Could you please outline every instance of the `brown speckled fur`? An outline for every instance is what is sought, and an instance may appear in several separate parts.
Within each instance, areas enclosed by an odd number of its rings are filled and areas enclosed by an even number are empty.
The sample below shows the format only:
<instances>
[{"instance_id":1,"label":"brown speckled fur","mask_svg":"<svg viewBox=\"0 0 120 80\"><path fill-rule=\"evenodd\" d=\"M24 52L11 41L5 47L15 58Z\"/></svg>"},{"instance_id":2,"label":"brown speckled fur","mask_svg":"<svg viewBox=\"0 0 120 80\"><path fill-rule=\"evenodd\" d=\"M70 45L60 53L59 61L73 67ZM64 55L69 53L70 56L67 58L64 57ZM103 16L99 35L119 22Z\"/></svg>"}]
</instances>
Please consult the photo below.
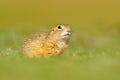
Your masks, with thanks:
<instances>
[{"instance_id":1,"label":"brown speckled fur","mask_svg":"<svg viewBox=\"0 0 120 80\"><path fill-rule=\"evenodd\" d=\"M33 34L29 37L26 39L25 40L23 43L22 48L23 53L29 57L45 57L56 56L62 54L65 48L67 48L67 46L69 39L67 40L59 40L59 35L63 32L62 30L60 31L59 32L55 26L55 29L50 32L51 33L40 32ZM71 31L71 29L65 25L61 25L63 26L70 31Z\"/></svg>"}]
</instances>

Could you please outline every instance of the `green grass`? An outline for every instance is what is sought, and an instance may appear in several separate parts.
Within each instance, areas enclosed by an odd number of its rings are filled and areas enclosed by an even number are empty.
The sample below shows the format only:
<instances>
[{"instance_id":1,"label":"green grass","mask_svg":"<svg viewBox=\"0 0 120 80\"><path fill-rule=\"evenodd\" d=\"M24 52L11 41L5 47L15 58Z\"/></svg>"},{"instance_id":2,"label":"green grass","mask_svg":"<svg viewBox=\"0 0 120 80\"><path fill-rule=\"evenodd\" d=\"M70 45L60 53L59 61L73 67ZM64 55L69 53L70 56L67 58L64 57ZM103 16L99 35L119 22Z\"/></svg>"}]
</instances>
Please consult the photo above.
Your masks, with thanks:
<instances>
[{"instance_id":1,"label":"green grass","mask_svg":"<svg viewBox=\"0 0 120 80\"><path fill-rule=\"evenodd\" d=\"M48 59L41 58L39 59L35 59L37 58L30 59L23 55L22 54L20 51L21 44L24 38L29 35L30 32L31 33L38 30L35 30L37 29L25 31L28 32L28 33L24 33L26 32L21 30L25 29L24 28L20 29L14 28L15 29L14 33L13 30L10 31L5 28L6 29L2 29L0 36L0 48L0 80L49 80L47 79L52 80L118 80L120 79L119 74L120 76L120 45L119 47L120 43L119 44L120 38L119 33L118 33L113 36L109 35L104 35L98 36L98 34L97 34L93 36L91 31L89 35L86 31L86 37L84 33L84 35L80 35L78 38L79 32L75 31L73 31L73 36L72 34L71 39L69 44L69 48L65 51L63 55L55 57L52 57ZM73 30L78 30L74 28L73 28Z\"/></svg>"}]
</instances>

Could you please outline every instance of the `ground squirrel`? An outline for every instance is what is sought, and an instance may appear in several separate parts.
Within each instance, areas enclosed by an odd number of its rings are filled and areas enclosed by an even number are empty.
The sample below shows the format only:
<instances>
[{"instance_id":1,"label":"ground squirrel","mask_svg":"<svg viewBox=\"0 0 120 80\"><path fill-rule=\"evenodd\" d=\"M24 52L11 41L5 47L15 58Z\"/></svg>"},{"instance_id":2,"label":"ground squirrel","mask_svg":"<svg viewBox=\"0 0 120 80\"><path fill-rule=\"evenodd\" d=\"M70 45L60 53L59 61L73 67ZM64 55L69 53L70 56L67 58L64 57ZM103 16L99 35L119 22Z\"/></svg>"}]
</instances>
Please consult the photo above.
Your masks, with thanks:
<instances>
[{"instance_id":1,"label":"ground squirrel","mask_svg":"<svg viewBox=\"0 0 120 80\"><path fill-rule=\"evenodd\" d=\"M69 26L70 25L61 24L59 26L58 24L55 28L54 27L50 33L40 32L33 34L29 37L26 39L25 40L23 43L22 48L23 53L29 57L42 57L40 56L47 57L54 56L62 54L65 48L67 48L68 42L71 34L71 30Z\"/></svg>"}]
</instances>

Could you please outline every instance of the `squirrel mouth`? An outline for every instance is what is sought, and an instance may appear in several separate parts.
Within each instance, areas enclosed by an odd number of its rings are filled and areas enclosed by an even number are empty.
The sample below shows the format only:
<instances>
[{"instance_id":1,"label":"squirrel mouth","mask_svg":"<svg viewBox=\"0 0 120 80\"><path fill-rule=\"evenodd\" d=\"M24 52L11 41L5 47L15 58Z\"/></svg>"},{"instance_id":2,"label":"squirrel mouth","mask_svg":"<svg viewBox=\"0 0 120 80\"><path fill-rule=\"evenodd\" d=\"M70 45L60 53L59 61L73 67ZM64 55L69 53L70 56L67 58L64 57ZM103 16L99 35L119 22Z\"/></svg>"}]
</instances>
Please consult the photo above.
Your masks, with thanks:
<instances>
[{"instance_id":1,"label":"squirrel mouth","mask_svg":"<svg viewBox=\"0 0 120 80\"><path fill-rule=\"evenodd\" d=\"M72 33L67 33L63 36L70 36L71 34Z\"/></svg>"}]
</instances>

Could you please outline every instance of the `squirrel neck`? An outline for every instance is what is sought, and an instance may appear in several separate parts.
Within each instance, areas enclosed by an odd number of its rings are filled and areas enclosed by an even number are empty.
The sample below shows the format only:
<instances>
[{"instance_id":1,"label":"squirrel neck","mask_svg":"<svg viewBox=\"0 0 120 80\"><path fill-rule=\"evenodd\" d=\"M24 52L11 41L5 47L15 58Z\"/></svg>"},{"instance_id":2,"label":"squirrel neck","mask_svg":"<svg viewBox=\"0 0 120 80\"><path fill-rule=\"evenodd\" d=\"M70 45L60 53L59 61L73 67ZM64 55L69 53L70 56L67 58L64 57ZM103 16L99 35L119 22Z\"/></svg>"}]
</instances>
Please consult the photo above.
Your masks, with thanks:
<instances>
[{"instance_id":1,"label":"squirrel neck","mask_svg":"<svg viewBox=\"0 0 120 80\"><path fill-rule=\"evenodd\" d=\"M50 45L47 47L51 46L51 49L53 47L57 49L58 48L62 49L67 47L67 43L69 42L61 39L57 39L52 36L48 36L47 43Z\"/></svg>"}]
</instances>

